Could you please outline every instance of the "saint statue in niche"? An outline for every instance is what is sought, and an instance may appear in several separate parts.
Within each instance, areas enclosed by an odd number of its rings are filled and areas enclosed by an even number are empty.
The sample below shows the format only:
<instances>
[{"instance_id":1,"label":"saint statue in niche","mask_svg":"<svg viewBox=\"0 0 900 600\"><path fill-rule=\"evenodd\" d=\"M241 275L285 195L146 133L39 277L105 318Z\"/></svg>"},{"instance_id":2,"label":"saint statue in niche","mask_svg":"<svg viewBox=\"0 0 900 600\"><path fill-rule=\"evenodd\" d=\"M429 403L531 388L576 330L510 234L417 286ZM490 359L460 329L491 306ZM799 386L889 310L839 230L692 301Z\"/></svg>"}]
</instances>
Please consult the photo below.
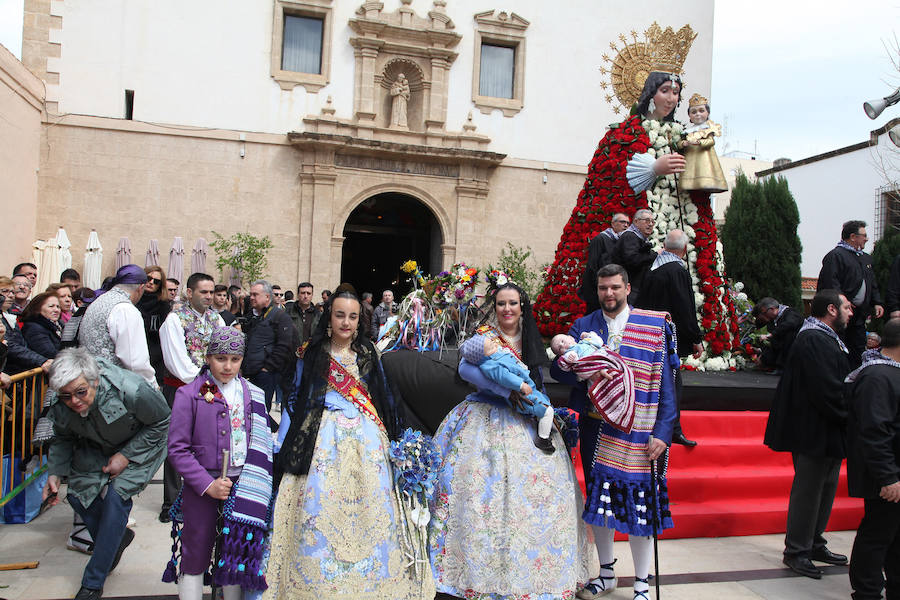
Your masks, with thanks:
<instances>
[{"instance_id":1,"label":"saint statue in niche","mask_svg":"<svg viewBox=\"0 0 900 600\"><path fill-rule=\"evenodd\" d=\"M390 125L404 128L408 127L407 114L408 101L410 97L410 86L404 74L400 73L392 85L390 91L392 98L392 107Z\"/></svg>"}]
</instances>

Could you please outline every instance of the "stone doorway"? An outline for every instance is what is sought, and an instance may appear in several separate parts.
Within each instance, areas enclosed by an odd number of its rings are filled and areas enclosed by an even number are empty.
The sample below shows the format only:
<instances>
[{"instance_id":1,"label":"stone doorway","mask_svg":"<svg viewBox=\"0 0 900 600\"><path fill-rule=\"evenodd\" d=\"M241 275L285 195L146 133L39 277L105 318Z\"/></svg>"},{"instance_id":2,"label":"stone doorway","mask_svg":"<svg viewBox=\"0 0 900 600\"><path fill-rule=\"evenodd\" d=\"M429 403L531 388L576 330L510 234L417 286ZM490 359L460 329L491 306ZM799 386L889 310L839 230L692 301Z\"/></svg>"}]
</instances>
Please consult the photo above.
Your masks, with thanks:
<instances>
[{"instance_id":1,"label":"stone doorway","mask_svg":"<svg viewBox=\"0 0 900 600\"><path fill-rule=\"evenodd\" d=\"M408 275L400 270L400 266L407 260L415 260L424 273L436 274L442 270L441 262L443 237L440 226L435 216L427 206L414 197L403 193L389 192L375 195L365 200L352 211L344 226L340 282L349 282L361 293L368 291L373 293L373 305L379 303L382 290L391 288L397 300L413 288Z\"/></svg>"}]
</instances>

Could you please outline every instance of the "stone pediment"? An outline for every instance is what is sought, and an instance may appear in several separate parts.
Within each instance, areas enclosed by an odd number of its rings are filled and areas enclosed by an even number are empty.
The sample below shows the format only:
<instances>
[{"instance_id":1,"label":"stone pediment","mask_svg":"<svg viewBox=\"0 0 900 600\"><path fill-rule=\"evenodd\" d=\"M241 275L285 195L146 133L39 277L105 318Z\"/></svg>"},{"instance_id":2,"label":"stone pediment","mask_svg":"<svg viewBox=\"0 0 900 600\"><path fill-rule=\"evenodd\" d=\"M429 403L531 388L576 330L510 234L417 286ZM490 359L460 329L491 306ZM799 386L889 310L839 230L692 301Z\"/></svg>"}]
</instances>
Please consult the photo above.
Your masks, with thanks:
<instances>
[{"instance_id":1,"label":"stone pediment","mask_svg":"<svg viewBox=\"0 0 900 600\"><path fill-rule=\"evenodd\" d=\"M514 12L508 13L504 11L497 12L492 10L476 14L474 17L476 21L480 26L505 30L515 30L524 31L531 23Z\"/></svg>"}]
</instances>

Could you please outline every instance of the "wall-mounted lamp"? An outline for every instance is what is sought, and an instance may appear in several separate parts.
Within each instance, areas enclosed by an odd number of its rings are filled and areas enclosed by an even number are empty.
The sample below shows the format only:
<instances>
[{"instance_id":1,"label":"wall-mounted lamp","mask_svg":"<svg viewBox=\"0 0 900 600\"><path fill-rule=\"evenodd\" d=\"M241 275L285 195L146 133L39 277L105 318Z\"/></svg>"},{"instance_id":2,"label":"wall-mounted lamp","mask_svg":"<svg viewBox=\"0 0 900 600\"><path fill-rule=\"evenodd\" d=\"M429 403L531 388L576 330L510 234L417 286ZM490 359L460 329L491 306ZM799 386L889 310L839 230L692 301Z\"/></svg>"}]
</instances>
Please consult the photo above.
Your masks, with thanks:
<instances>
[{"instance_id":1,"label":"wall-mounted lamp","mask_svg":"<svg viewBox=\"0 0 900 600\"><path fill-rule=\"evenodd\" d=\"M896 146L900 147L900 123L889 130L888 133L890 139Z\"/></svg>"},{"instance_id":2,"label":"wall-mounted lamp","mask_svg":"<svg viewBox=\"0 0 900 600\"><path fill-rule=\"evenodd\" d=\"M240 133L239 136L239 141L241 142L240 149L240 157L243 159L245 156L245 145L246 137L245 133Z\"/></svg>"},{"instance_id":3,"label":"wall-mounted lamp","mask_svg":"<svg viewBox=\"0 0 900 600\"><path fill-rule=\"evenodd\" d=\"M863 104L863 107L866 114L870 119L875 119L888 107L900 102L900 87L890 95L880 99L871 100Z\"/></svg>"},{"instance_id":4,"label":"wall-mounted lamp","mask_svg":"<svg viewBox=\"0 0 900 600\"><path fill-rule=\"evenodd\" d=\"M544 173L542 179L542 183L547 185L548 181L548 166L546 162L544 162L543 165Z\"/></svg>"}]
</instances>

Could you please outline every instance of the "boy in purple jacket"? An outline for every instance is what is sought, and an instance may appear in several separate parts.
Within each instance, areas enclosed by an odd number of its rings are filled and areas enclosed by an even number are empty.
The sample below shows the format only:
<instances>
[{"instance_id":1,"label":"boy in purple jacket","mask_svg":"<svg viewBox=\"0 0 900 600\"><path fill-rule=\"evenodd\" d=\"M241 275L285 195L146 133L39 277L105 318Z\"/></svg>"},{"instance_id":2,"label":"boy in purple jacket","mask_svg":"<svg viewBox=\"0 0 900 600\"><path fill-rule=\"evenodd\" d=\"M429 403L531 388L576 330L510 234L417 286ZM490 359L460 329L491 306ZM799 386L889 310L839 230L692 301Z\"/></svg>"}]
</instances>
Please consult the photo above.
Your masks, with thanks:
<instances>
[{"instance_id":1,"label":"boy in purple jacket","mask_svg":"<svg viewBox=\"0 0 900 600\"><path fill-rule=\"evenodd\" d=\"M272 492L272 444L262 390L239 376L245 345L244 334L230 327L221 327L213 332L207 351L206 364L193 382L178 389L173 403L168 442L169 461L184 479L182 490L171 511L173 526L173 556L163 576L163 581L177 581L181 600L201 598L205 574L212 565L212 582L223 587L225 600L239 599L243 589L265 590L263 560ZM224 520L217 540L217 521L220 511ZM213 550L218 541L219 550L214 557Z\"/></svg>"}]
</instances>

